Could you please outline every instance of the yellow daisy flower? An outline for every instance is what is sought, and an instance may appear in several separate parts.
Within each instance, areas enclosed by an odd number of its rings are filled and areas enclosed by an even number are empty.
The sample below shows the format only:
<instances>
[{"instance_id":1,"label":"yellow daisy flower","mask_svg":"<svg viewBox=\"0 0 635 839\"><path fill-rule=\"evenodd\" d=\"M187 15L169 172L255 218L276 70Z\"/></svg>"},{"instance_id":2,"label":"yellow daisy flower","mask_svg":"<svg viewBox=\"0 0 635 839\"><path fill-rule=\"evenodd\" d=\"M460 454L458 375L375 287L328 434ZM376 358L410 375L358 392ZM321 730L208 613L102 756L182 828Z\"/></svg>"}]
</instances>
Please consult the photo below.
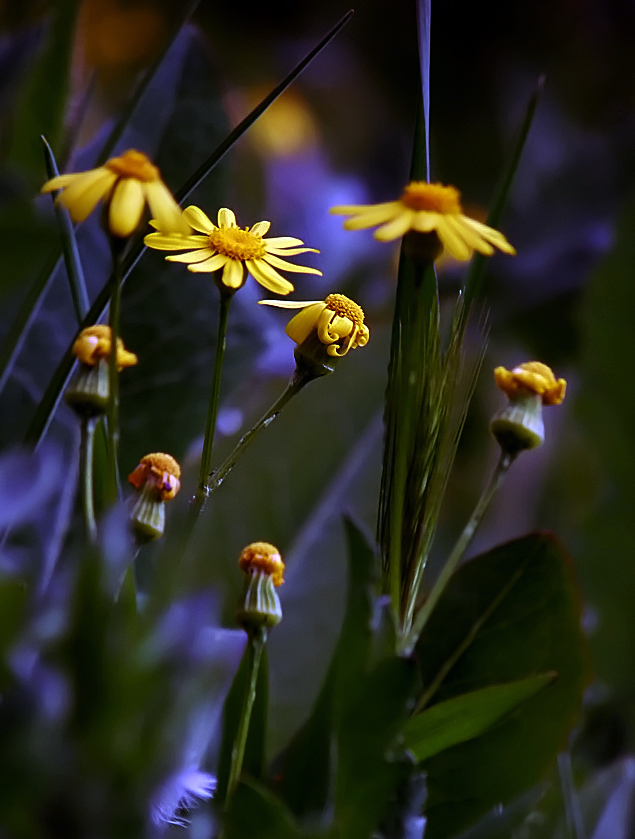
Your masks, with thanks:
<instances>
[{"instance_id":1,"label":"yellow daisy flower","mask_svg":"<svg viewBox=\"0 0 635 839\"><path fill-rule=\"evenodd\" d=\"M281 258L309 252L319 253L316 249L304 247L301 240L290 237L263 238L270 228L270 221L261 221L249 228L241 228L237 226L235 214L225 207L218 211L218 225L213 224L210 220L198 207L190 206L184 210L183 215L192 228L200 233L185 237L165 234L161 231L147 235L144 241L147 246L159 250L185 250L189 252L165 257L170 261L186 263L191 272L218 272L218 283L227 289L237 290L245 283L248 271L262 286L275 293L285 295L294 290L294 286L275 269L295 272L321 275L321 271L310 267L296 265Z\"/></svg>"},{"instance_id":2,"label":"yellow daisy flower","mask_svg":"<svg viewBox=\"0 0 635 839\"><path fill-rule=\"evenodd\" d=\"M180 233L184 235L191 233L191 229L183 218L183 213L161 178L160 171L143 152L128 150L120 156L109 159L103 166L84 172L59 175L46 182L41 191L45 193L62 190L56 201L67 208L74 222L84 221L102 199L108 207L108 227L112 235L124 238L130 236L140 224L146 203L149 207L158 228L165 233Z\"/></svg>"},{"instance_id":3,"label":"yellow daisy flower","mask_svg":"<svg viewBox=\"0 0 635 839\"><path fill-rule=\"evenodd\" d=\"M306 341L314 331L322 344L326 345L328 355L338 357L346 355L349 350L366 345L369 339L369 330L364 321L364 313L360 306L342 294L330 294L322 301L258 301L264 305L270 305L275 307L302 310L289 321L285 330L286 334L299 345Z\"/></svg>"},{"instance_id":4,"label":"yellow daisy flower","mask_svg":"<svg viewBox=\"0 0 635 839\"><path fill-rule=\"evenodd\" d=\"M492 255L495 247L508 254L515 255L516 251L501 233L463 214L459 191L451 186L414 180L406 186L399 200L375 205L344 205L331 208L330 213L352 216L344 222L345 229L354 230L379 226L374 235L378 241L392 241L411 231L423 234L435 233L444 248L457 260L464 261L469 260L475 250L485 255Z\"/></svg>"},{"instance_id":5,"label":"yellow daisy flower","mask_svg":"<svg viewBox=\"0 0 635 839\"><path fill-rule=\"evenodd\" d=\"M540 396L543 405L557 405L563 401L566 390L566 381L562 379L557 379L550 367L540 362L533 361L524 363L509 371L503 367L499 367L494 370L496 384L511 399L527 394L535 394Z\"/></svg>"}]
</instances>

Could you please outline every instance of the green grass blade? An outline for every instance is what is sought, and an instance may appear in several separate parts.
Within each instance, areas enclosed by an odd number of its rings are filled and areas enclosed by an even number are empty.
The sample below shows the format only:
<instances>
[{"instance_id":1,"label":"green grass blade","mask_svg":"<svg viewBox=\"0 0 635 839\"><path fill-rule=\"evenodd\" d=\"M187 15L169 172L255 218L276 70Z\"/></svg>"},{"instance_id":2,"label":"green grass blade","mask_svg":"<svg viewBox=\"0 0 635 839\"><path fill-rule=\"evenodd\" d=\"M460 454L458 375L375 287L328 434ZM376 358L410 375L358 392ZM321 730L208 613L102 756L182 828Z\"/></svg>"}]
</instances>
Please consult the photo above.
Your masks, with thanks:
<instances>
[{"instance_id":1,"label":"green grass blade","mask_svg":"<svg viewBox=\"0 0 635 839\"><path fill-rule=\"evenodd\" d=\"M205 178L237 141L265 111L290 85L346 24L354 12L350 10L341 19L325 36L298 64L238 125L201 165L176 194L177 201L182 204L187 198Z\"/></svg>"},{"instance_id":2,"label":"green grass blade","mask_svg":"<svg viewBox=\"0 0 635 839\"><path fill-rule=\"evenodd\" d=\"M62 242L62 249L77 321L80 326L89 308L89 299L82 267L77 246L74 228L67 210L60 205L54 204L56 216L59 225ZM52 147L42 135L48 179L56 177L59 173ZM54 201L59 191L55 191L51 194Z\"/></svg>"},{"instance_id":3,"label":"green grass blade","mask_svg":"<svg viewBox=\"0 0 635 839\"><path fill-rule=\"evenodd\" d=\"M532 124L537 106L544 89L545 77L541 76L538 80L536 85L528 102L521 128L508 165L504 171L487 219L487 225L497 228L501 220ZM472 305L482 289L488 256L476 253L473 258L466 279L464 293L460 302L460 306L456 328L463 330L465 326Z\"/></svg>"}]
</instances>

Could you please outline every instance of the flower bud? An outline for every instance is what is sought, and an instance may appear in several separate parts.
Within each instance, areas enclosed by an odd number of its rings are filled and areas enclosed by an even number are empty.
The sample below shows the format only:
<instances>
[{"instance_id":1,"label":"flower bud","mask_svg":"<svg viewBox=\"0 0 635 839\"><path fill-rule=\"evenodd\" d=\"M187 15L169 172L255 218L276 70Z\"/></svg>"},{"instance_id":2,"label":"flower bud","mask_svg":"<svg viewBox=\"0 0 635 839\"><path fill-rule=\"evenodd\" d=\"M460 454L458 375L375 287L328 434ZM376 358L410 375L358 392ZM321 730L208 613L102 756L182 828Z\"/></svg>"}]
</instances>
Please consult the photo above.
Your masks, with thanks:
<instances>
[{"instance_id":1,"label":"flower bud","mask_svg":"<svg viewBox=\"0 0 635 839\"><path fill-rule=\"evenodd\" d=\"M141 492L131 511L131 519L136 535L143 541L150 541L158 538L163 534L165 527L165 502L174 498L180 488L181 469L176 460L166 453L152 453L142 458L139 465L129 476L129 482Z\"/></svg>"},{"instance_id":2,"label":"flower bud","mask_svg":"<svg viewBox=\"0 0 635 839\"><path fill-rule=\"evenodd\" d=\"M564 379L556 379L550 368L539 362L527 362L509 371L502 367L496 368L494 373L497 386L509 396L509 404L494 416L489 427L505 453L514 457L522 451L538 447L544 440L544 427L542 415L542 406L559 404L564 399L566 384Z\"/></svg>"},{"instance_id":3,"label":"flower bud","mask_svg":"<svg viewBox=\"0 0 635 839\"><path fill-rule=\"evenodd\" d=\"M267 542L255 542L246 547L242 552L239 559L239 566L246 576L245 583L237 614L237 620L247 631L273 627L281 621L282 613L280 601L275 588L283 583L284 564L277 548Z\"/></svg>"}]
</instances>

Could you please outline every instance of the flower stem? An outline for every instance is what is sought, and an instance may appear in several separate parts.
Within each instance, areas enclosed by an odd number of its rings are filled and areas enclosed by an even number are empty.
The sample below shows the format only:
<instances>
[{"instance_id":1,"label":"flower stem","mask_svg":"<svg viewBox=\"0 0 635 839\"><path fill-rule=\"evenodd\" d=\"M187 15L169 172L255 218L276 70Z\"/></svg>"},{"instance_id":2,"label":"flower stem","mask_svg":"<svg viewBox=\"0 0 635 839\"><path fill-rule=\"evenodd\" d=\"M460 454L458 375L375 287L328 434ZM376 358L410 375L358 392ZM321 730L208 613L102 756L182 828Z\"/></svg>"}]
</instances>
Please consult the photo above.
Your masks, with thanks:
<instances>
[{"instance_id":1,"label":"flower stem","mask_svg":"<svg viewBox=\"0 0 635 839\"><path fill-rule=\"evenodd\" d=\"M257 677L263 649L267 639L267 631L265 627L249 631L248 636L249 654L246 691L243 699L243 703L239 725L232 751L226 798L227 802L236 787L241 774L250 721L256 693Z\"/></svg>"},{"instance_id":2,"label":"flower stem","mask_svg":"<svg viewBox=\"0 0 635 839\"><path fill-rule=\"evenodd\" d=\"M120 487L118 460L119 432L119 389L117 357L117 346L119 335L119 328L121 301L121 290L123 270L123 253L125 245L125 240L111 236L111 250L113 262L113 272L108 324L111 331L111 350L109 358L109 400L107 413L108 468L117 495Z\"/></svg>"},{"instance_id":3,"label":"flower stem","mask_svg":"<svg viewBox=\"0 0 635 839\"><path fill-rule=\"evenodd\" d=\"M226 460L209 475L208 484L208 492L211 493L219 487L242 454L259 432L271 424L290 400L294 396L315 377L308 369L304 368L300 371L297 367L287 386L281 395L251 429L242 437Z\"/></svg>"},{"instance_id":4,"label":"flower stem","mask_svg":"<svg viewBox=\"0 0 635 839\"><path fill-rule=\"evenodd\" d=\"M82 483L82 506L86 537L90 543L96 544L97 532L94 509L93 486L93 460L95 419L83 417L81 421L80 458L80 479Z\"/></svg>"},{"instance_id":5,"label":"flower stem","mask_svg":"<svg viewBox=\"0 0 635 839\"><path fill-rule=\"evenodd\" d=\"M201 459L198 485L196 493L192 501L191 508L195 516L199 515L202 510L209 493L208 477L210 472L220 393L221 376L226 345L226 336L229 310L233 294L221 291L220 298L219 316L214 365L211 385L203 450Z\"/></svg>"},{"instance_id":6,"label":"flower stem","mask_svg":"<svg viewBox=\"0 0 635 839\"><path fill-rule=\"evenodd\" d=\"M476 506L469 520L465 526L427 599L416 615L411 630L402 641L402 651L406 654L410 653L449 581L458 567L484 516L491 502L501 485L515 457L503 451L495 469Z\"/></svg>"}]
</instances>

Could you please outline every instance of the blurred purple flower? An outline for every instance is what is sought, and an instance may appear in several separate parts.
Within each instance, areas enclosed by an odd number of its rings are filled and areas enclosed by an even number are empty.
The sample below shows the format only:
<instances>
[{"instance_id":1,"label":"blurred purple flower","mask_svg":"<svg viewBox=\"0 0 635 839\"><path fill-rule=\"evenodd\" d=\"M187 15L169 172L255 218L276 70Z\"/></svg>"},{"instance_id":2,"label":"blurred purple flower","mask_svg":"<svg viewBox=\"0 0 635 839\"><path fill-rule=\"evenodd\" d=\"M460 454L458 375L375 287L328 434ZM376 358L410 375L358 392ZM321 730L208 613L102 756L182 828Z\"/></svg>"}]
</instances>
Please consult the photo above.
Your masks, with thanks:
<instances>
[{"instance_id":1,"label":"blurred purple flower","mask_svg":"<svg viewBox=\"0 0 635 839\"><path fill-rule=\"evenodd\" d=\"M187 822L186 812L203 801L211 798L216 788L216 778L208 773L200 771L197 766L188 766L172 774L157 788L150 802L150 818L153 824L159 827L166 826L170 824L184 826Z\"/></svg>"}]
</instances>

